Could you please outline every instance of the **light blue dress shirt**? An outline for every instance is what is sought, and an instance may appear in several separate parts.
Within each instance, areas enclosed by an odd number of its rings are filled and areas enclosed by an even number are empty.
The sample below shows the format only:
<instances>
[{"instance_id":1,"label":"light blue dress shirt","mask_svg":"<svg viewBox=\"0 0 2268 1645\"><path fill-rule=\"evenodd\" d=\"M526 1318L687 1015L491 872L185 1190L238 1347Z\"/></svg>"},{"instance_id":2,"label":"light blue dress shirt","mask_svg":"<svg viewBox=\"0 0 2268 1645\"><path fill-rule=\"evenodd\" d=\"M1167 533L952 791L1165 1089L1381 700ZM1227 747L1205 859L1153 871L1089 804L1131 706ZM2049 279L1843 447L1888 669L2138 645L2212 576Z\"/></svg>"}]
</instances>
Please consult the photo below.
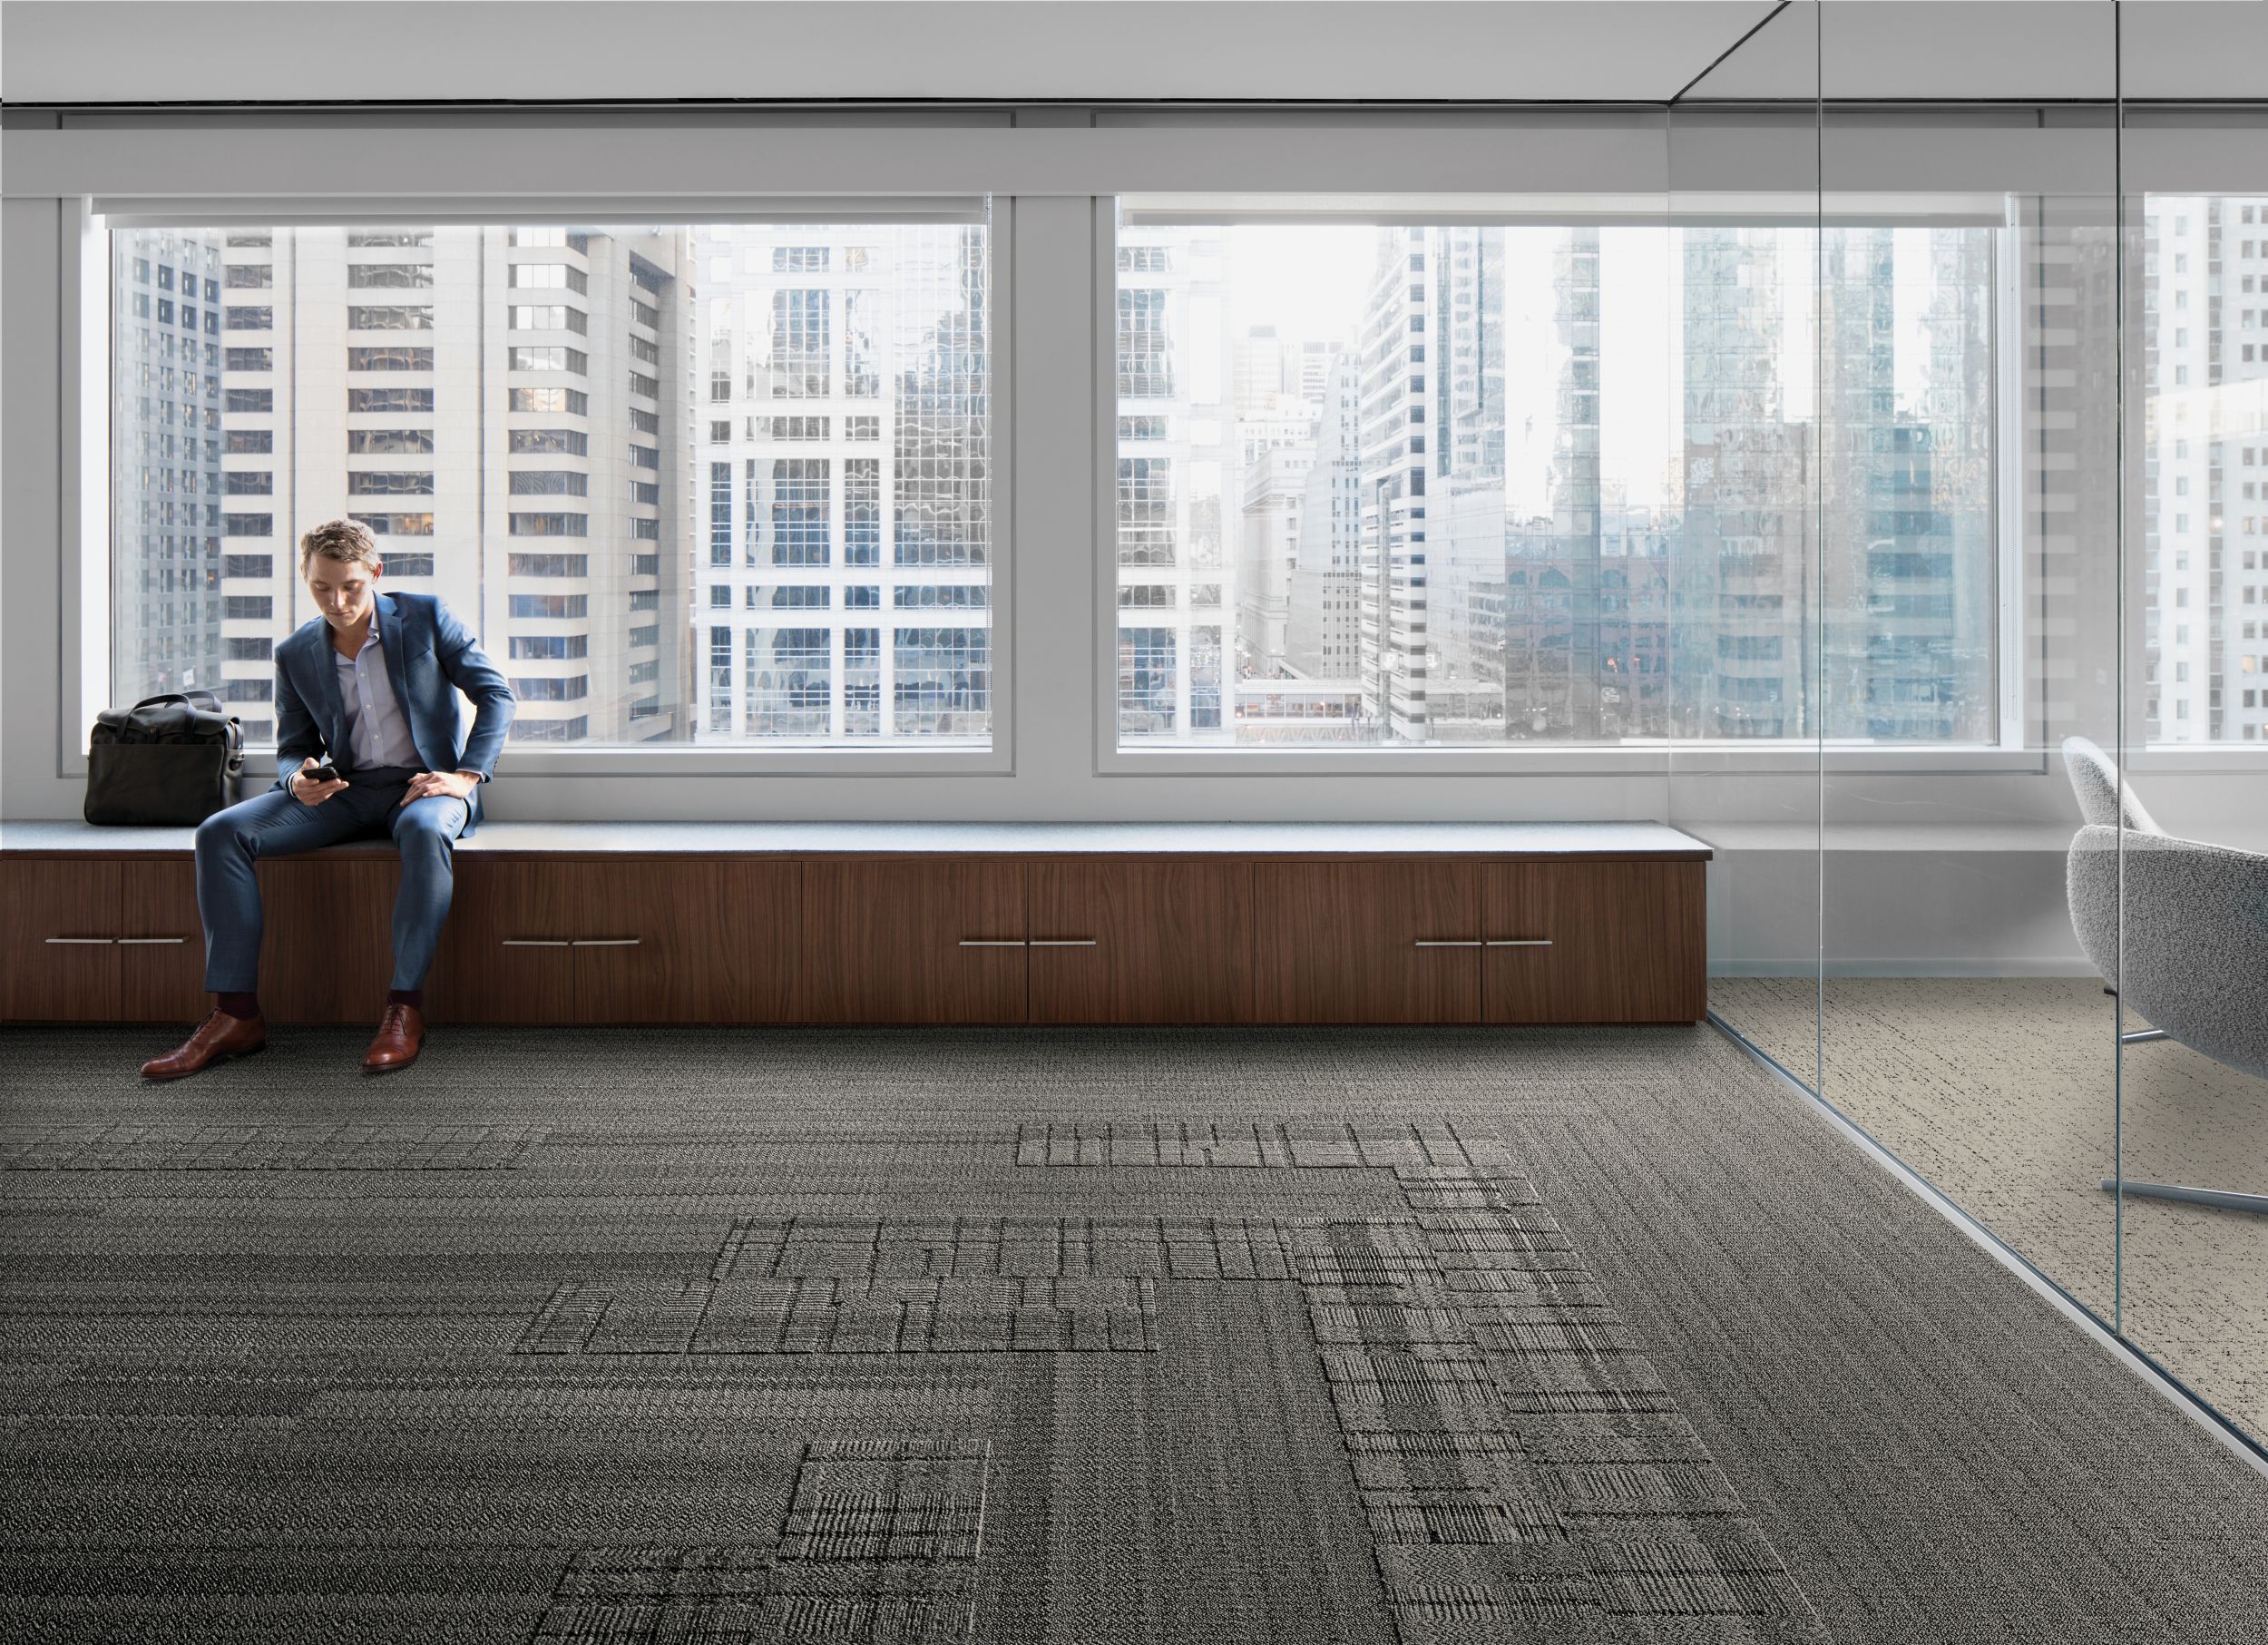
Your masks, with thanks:
<instances>
[{"instance_id":1,"label":"light blue dress shirt","mask_svg":"<svg viewBox=\"0 0 2268 1645\"><path fill-rule=\"evenodd\" d=\"M423 769L407 723L395 695L380 641L377 611L374 602L370 625L361 649L351 659L332 648L354 768L359 769L387 766Z\"/></svg>"}]
</instances>

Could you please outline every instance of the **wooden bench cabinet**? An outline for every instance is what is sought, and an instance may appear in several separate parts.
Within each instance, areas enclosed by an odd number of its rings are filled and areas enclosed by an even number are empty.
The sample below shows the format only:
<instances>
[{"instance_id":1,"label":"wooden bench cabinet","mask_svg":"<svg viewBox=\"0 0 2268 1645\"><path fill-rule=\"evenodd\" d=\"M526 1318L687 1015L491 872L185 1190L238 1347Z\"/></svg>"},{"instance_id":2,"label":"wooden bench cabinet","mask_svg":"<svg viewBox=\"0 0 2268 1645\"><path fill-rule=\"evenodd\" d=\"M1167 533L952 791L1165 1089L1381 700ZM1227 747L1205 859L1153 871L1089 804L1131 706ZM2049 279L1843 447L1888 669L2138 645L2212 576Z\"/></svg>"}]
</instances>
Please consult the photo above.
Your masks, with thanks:
<instances>
[{"instance_id":1,"label":"wooden bench cabinet","mask_svg":"<svg viewBox=\"0 0 2268 1645\"><path fill-rule=\"evenodd\" d=\"M1705 844L1657 825L518 825L490 823L456 850L454 903L426 986L427 1015L435 1023L1504 1023L1696 1022L1706 1012ZM195 1021L206 1007L190 829L135 831L136 846L106 844L121 832L61 824L8 825L0 889L12 914L0 951L0 1015L10 1021ZM387 989L398 860L381 842L263 861L262 1008L278 1023L370 1023Z\"/></svg>"}]
</instances>

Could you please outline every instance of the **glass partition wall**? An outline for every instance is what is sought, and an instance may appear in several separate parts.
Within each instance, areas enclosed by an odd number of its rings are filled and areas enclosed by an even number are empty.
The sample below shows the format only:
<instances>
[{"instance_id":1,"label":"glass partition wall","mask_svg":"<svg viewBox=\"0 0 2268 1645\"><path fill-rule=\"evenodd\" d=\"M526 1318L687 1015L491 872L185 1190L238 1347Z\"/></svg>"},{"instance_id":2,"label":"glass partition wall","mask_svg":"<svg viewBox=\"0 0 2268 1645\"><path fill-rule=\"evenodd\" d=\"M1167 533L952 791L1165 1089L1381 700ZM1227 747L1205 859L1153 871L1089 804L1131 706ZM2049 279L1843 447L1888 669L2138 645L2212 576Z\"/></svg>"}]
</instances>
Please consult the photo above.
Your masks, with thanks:
<instances>
[{"instance_id":1,"label":"glass partition wall","mask_svg":"<svg viewBox=\"0 0 2268 1645\"><path fill-rule=\"evenodd\" d=\"M2255 1442L2268 1434L2268 149L2257 113L2127 107L2114 7L2087 8L2084 84L2053 100L2013 83L2006 105L1884 103L1868 41L1828 6L1788 6L1680 99L1670 120L1674 209L1686 223L1745 188L1759 215L1686 256L1682 634L1715 651L1715 688L1676 718L1670 819L1711 841L1712 1012ZM1723 262L1710 302L1696 305L1695 259Z\"/></svg>"},{"instance_id":2,"label":"glass partition wall","mask_svg":"<svg viewBox=\"0 0 2268 1645\"><path fill-rule=\"evenodd\" d=\"M1671 204L1684 278L1673 326L1683 509L1676 579L1678 710L1669 753L1670 822L1709 841L1710 1010L1799 1081L1817 1090L1820 1055L1821 792L1820 291L1822 244L1817 7L1788 6L1684 93L1669 112Z\"/></svg>"}]
</instances>

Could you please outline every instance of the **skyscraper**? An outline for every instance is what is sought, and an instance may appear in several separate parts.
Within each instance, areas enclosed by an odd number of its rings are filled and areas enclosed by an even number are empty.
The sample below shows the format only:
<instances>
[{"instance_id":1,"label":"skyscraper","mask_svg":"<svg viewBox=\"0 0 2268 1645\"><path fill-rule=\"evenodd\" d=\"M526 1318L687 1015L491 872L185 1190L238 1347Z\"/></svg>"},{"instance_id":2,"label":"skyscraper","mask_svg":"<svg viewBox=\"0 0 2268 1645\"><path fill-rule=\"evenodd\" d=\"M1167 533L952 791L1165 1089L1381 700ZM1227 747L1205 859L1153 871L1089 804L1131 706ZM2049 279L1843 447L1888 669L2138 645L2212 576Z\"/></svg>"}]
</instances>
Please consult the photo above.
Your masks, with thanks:
<instances>
[{"instance_id":1,"label":"skyscraper","mask_svg":"<svg viewBox=\"0 0 2268 1645\"><path fill-rule=\"evenodd\" d=\"M245 569L251 558L221 559L224 494L223 450L220 235L193 230L139 230L112 234L113 350L111 596L112 604L111 690L119 707L152 695L193 689L212 690L246 720L247 739L265 738L270 721L265 673L252 677L253 690L222 677L224 656L258 661L268 656L268 638L224 640L223 569Z\"/></svg>"},{"instance_id":2,"label":"skyscraper","mask_svg":"<svg viewBox=\"0 0 2268 1645\"><path fill-rule=\"evenodd\" d=\"M273 669L254 642L277 639L313 614L297 573L296 536L318 522L348 514L379 537L388 587L442 594L503 668L521 703L510 734L516 741L637 741L686 735L681 681L687 579L682 528L689 328L680 288L684 232L467 227L230 231L224 254L226 487L223 541L230 690L263 695Z\"/></svg>"},{"instance_id":3,"label":"skyscraper","mask_svg":"<svg viewBox=\"0 0 2268 1645\"><path fill-rule=\"evenodd\" d=\"M707 532L698 555L692 621L706 665L698 738L726 740L983 739L992 719L989 239L982 226L829 225L725 226L699 231L703 349L710 362L701 412Z\"/></svg>"}]
</instances>

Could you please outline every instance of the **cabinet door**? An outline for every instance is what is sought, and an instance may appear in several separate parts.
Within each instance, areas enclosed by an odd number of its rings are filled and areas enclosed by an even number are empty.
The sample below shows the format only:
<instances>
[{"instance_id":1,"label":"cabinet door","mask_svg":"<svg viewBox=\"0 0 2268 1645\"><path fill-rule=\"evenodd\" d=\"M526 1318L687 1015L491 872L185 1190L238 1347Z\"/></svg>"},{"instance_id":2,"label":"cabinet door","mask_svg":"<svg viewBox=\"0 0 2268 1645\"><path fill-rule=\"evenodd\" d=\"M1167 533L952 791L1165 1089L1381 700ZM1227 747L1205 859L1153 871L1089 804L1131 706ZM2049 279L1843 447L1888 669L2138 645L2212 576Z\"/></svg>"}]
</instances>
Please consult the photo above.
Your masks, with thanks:
<instances>
[{"instance_id":1,"label":"cabinet door","mask_svg":"<svg viewBox=\"0 0 2268 1645\"><path fill-rule=\"evenodd\" d=\"M1252 1014L1252 868L1247 861L1139 862L1104 859L1034 863L1025 867L1030 1017L1035 1023L1191 1023L1247 1022Z\"/></svg>"},{"instance_id":2,"label":"cabinet door","mask_svg":"<svg viewBox=\"0 0 2268 1645\"><path fill-rule=\"evenodd\" d=\"M263 1018L274 1023L376 1024L392 976L392 911L401 870L391 854L357 853L268 859L255 865L264 915L259 994Z\"/></svg>"},{"instance_id":3,"label":"cabinet door","mask_svg":"<svg viewBox=\"0 0 2268 1645\"><path fill-rule=\"evenodd\" d=\"M426 993L429 1020L543 1024L574 1021L574 936L596 935L577 903L579 865L567 860L481 859L467 851L455 857L453 906Z\"/></svg>"},{"instance_id":4,"label":"cabinet door","mask_svg":"<svg viewBox=\"0 0 2268 1645\"><path fill-rule=\"evenodd\" d=\"M0 863L0 903L7 911L0 966L0 1016L17 1021L111 1021L119 1017L120 952L117 944L122 869L115 862L23 857Z\"/></svg>"},{"instance_id":5,"label":"cabinet door","mask_svg":"<svg viewBox=\"0 0 2268 1645\"><path fill-rule=\"evenodd\" d=\"M203 984L205 960L204 935L196 898L194 861L188 858L122 863L122 888L119 945L122 984L120 1018L124 1021L196 1023L210 1006Z\"/></svg>"},{"instance_id":6,"label":"cabinet door","mask_svg":"<svg viewBox=\"0 0 2268 1645\"><path fill-rule=\"evenodd\" d=\"M574 995L578 1018L591 1023L770 1023L794 1020L797 1007L795 970L801 940L799 866L795 861L627 858L618 862L591 861L575 866Z\"/></svg>"},{"instance_id":7,"label":"cabinet door","mask_svg":"<svg viewBox=\"0 0 2268 1645\"><path fill-rule=\"evenodd\" d=\"M831 1023L1021 1023L1026 1016L1026 956L1022 864L991 860L875 860L812 859L804 864L804 948L809 965L805 1011L811 1021Z\"/></svg>"},{"instance_id":8,"label":"cabinet door","mask_svg":"<svg viewBox=\"0 0 2268 1645\"><path fill-rule=\"evenodd\" d=\"M1706 1008L1704 864L1675 861L1598 861L1495 865L1488 869L1485 976L1489 1017L1491 1022L1579 1023L1698 1021Z\"/></svg>"},{"instance_id":9,"label":"cabinet door","mask_svg":"<svg viewBox=\"0 0 2268 1645\"><path fill-rule=\"evenodd\" d=\"M1395 860L1350 863L1257 863L1255 867L1256 1011L1259 1021L1285 1023L1454 1023L1481 1021L1480 867L1453 861Z\"/></svg>"}]
</instances>

